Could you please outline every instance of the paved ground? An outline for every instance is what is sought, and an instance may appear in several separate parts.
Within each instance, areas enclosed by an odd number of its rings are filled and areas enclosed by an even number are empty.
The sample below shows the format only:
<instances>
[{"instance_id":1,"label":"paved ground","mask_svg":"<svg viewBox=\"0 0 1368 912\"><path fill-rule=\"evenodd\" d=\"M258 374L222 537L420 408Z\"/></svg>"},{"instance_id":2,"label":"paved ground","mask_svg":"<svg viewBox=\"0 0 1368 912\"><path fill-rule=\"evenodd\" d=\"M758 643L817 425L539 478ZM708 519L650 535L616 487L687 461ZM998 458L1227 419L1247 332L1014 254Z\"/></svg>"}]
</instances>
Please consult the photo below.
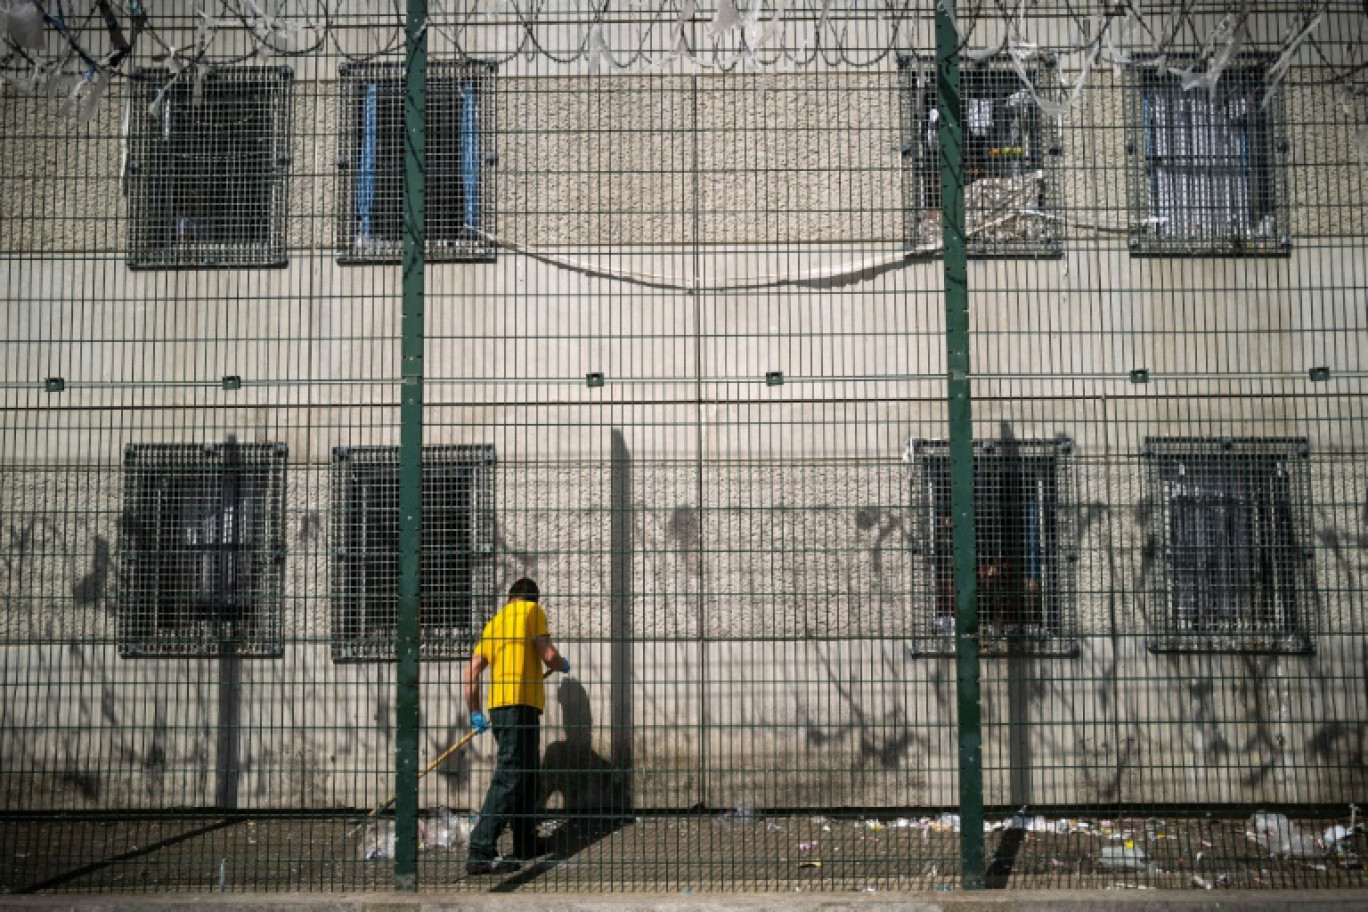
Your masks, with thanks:
<instances>
[{"instance_id":1,"label":"paved ground","mask_svg":"<svg viewBox=\"0 0 1368 912\"><path fill-rule=\"evenodd\" d=\"M488 895L420 896L409 894L380 894L309 897L294 895L200 895L176 897L0 897L0 909L30 912L58 912L63 909L84 912L308 912L627 912L760 912L765 909L786 912L1056 912L1279 912L1292 908L1300 912L1362 912L1368 895L1361 891L1323 891L1312 894L1235 891L1221 893L1152 891L1107 892L1091 891L1050 892L1020 891L968 894L795 895L791 894L661 894L549 896Z\"/></svg>"},{"instance_id":2,"label":"paved ground","mask_svg":"<svg viewBox=\"0 0 1368 912\"><path fill-rule=\"evenodd\" d=\"M877 895L958 890L959 835L952 819L864 819L817 816L766 817L742 814L641 818L584 825L547 825L541 862L505 877L466 877L463 849L430 846L420 856L421 889L445 893L517 893L566 896L627 893L684 896L719 893L751 893ZM0 823L0 892L13 893L157 894L177 891L224 896L267 891L336 894L392 889L392 863L383 857L388 846L383 829L357 831L349 820L297 819ZM1305 837L1305 857L1288 857L1247 836L1247 821L1129 819L1055 822L1032 817L988 834L989 886L1007 890L1185 891L1218 897L1234 890L1362 889L1360 907L1368 910L1368 836L1359 830L1327 852L1322 834L1334 821L1300 821L1296 832ZM429 842L444 842L447 835L428 823Z\"/></svg>"}]
</instances>

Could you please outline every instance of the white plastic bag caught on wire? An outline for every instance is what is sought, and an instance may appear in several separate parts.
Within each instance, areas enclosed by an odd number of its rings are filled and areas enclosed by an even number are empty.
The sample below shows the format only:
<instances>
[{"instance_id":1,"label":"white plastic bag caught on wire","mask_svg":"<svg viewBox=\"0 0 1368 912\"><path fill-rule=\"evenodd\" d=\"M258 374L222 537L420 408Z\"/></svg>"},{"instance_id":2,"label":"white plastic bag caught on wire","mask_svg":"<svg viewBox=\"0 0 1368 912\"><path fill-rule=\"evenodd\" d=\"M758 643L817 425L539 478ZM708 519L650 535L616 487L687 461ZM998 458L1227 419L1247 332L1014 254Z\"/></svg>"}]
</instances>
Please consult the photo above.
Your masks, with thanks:
<instances>
[{"instance_id":1,"label":"white plastic bag caught on wire","mask_svg":"<svg viewBox=\"0 0 1368 912\"><path fill-rule=\"evenodd\" d=\"M734 0L720 0L717 6L715 16L708 28L709 33L714 39L721 38L724 34L737 26L741 23L741 17Z\"/></svg>"},{"instance_id":2,"label":"white plastic bag caught on wire","mask_svg":"<svg viewBox=\"0 0 1368 912\"><path fill-rule=\"evenodd\" d=\"M43 31L44 21L42 14L33 0L0 0L0 36L7 37L18 47L26 50L43 51L46 47L46 36Z\"/></svg>"},{"instance_id":3,"label":"white plastic bag caught on wire","mask_svg":"<svg viewBox=\"0 0 1368 912\"><path fill-rule=\"evenodd\" d=\"M1245 0L1232 19L1228 15L1218 26L1212 41L1213 46L1219 46L1203 72L1197 72L1195 67L1170 69L1182 78L1183 91L1205 89L1212 101L1216 100L1218 83L1228 65L1236 59L1247 37L1248 18L1252 7L1252 0Z\"/></svg>"},{"instance_id":4,"label":"white plastic bag caught on wire","mask_svg":"<svg viewBox=\"0 0 1368 912\"><path fill-rule=\"evenodd\" d=\"M587 35L585 43L585 58L592 72L603 72L605 65L612 67L617 65L601 23L595 23Z\"/></svg>"}]
</instances>

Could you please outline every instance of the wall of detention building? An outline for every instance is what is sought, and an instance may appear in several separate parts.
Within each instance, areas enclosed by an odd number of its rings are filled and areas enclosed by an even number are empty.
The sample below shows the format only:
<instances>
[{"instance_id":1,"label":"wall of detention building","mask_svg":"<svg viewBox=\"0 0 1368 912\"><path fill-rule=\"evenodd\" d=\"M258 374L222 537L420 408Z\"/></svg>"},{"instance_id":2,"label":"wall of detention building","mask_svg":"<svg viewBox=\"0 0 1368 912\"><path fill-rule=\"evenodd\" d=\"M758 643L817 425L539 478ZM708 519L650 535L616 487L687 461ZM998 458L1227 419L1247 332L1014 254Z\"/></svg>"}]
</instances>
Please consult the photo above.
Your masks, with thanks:
<instances>
[{"instance_id":1,"label":"wall of detention building","mask_svg":"<svg viewBox=\"0 0 1368 912\"><path fill-rule=\"evenodd\" d=\"M933 529L919 442L946 439L943 264L909 212L909 64L891 56L877 65L800 71L589 73L516 61L492 71L480 103L483 260L426 265L425 444L492 446L493 547L476 611L487 617L514 578L536 576L575 676L551 683L543 744L563 743L594 780L551 801L655 808L948 806L956 803L954 664L937 619ZM399 444L400 267L347 264L345 87L331 58L293 60L283 268L130 270L129 88L119 86L91 122L76 127L55 101L0 86L0 281L4 431L0 435L0 654L5 808L367 807L392 792L394 683L386 664L336 662L341 451ZM1312 66L1296 66L1280 92L1278 202L1287 230L1239 256L1138 257L1133 250L1135 149L1127 146L1126 72L1094 71L1036 170L1005 185L970 183L970 236L1049 241L1040 257L974 258L968 267L976 437L1007 449L1059 441L1058 616L1042 647L988 649L984 665L986 800L991 804L1331 802L1363 789L1365 500L1365 199L1357 120ZM284 447L279 650L271 657L123 657L119 627L129 522L128 448L162 443ZM1146 446L1155 438L1294 440L1297 648L1162 651L1171 603L1164 579L1164 526ZM424 663L422 756L433 757L466 730L458 658ZM479 745L422 785L422 804L474 808L487 782L492 747ZM1042 208L1020 205L1023 181Z\"/></svg>"}]
</instances>

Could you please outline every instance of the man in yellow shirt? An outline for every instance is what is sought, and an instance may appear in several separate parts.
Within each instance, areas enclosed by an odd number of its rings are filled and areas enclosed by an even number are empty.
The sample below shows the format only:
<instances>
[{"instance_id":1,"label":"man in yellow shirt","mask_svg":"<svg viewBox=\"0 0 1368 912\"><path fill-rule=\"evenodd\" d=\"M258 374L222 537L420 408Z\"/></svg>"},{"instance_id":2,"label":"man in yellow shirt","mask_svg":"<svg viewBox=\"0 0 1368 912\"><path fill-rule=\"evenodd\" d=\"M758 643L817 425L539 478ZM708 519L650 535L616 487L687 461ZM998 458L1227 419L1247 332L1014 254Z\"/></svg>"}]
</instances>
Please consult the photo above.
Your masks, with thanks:
<instances>
[{"instance_id":1,"label":"man in yellow shirt","mask_svg":"<svg viewBox=\"0 0 1368 912\"><path fill-rule=\"evenodd\" d=\"M495 772L470 841L467 874L511 873L536 856L536 822L537 776L540 758L539 725L545 702L542 667L569 673L571 663L560 655L550 639L546 616L538 603L539 591L535 581L522 577L510 589L508 602L485 627L465 674L464 693L472 727L479 733L492 728L498 746ZM496 845L505 826L512 826L513 856L496 860ZM493 669L488 719L481 709L481 676L486 667Z\"/></svg>"}]
</instances>

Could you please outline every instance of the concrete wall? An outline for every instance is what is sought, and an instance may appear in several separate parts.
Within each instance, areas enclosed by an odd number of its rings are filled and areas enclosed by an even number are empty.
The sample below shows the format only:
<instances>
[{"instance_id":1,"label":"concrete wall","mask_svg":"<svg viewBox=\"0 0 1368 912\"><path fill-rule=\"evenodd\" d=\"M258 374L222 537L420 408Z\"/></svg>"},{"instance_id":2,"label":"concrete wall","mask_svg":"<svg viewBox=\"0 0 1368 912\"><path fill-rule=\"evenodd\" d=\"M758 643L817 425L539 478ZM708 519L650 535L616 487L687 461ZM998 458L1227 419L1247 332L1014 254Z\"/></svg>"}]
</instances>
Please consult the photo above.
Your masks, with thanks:
<instances>
[{"instance_id":1,"label":"concrete wall","mask_svg":"<svg viewBox=\"0 0 1368 912\"><path fill-rule=\"evenodd\" d=\"M553 684L543 743L581 772L552 800L589 808L630 793L640 807L945 805L955 803L954 662L916 648L931 611L915 555L907 440L946 437L941 263L907 258L897 71L891 58L865 71L592 75L509 64L493 101L496 262L428 266L426 441L496 446L497 586L534 574L577 674ZM0 594L4 807L369 806L389 794L394 690L390 668L334 665L329 656L332 553L328 458L333 446L398 443L399 268L337 265L337 87L330 61L298 61L286 270L129 272L118 98L85 129L57 116L56 103L0 91L0 155L8 174L0 202L0 403ZM1133 259L1128 252L1123 106L1117 76L1099 71L1061 129L1061 154L1046 175L1064 218L1062 259L970 263L976 421L980 437L1072 438L1077 442L1071 656L984 659L988 800L993 803L1345 801L1366 784L1363 577L1368 568L1365 490L1364 178L1353 141L1360 124L1302 69L1288 86L1290 256L1265 259ZM285 656L252 661L118 659L115 627L125 444L226 439L288 444ZM1138 451L1148 435L1308 437L1314 589L1305 603L1313 656L1156 656L1145 648L1159 621L1153 519ZM464 730L456 664L425 664L423 756L432 757ZM424 782L424 804L475 805L493 760L480 743ZM45 377L64 377L66 393L43 392ZM1306 371L1324 364L1332 379L1312 384ZM1134 368L1152 371L1152 384L1129 383Z\"/></svg>"},{"instance_id":2,"label":"concrete wall","mask_svg":"<svg viewBox=\"0 0 1368 912\"><path fill-rule=\"evenodd\" d=\"M525 573L544 581L554 633L575 663L574 682L554 680L544 742L593 736L574 764L630 755L636 772L625 778L639 806L912 805L954 803L954 660L925 651L932 601L918 580L907 468L899 464L813 463L697 466L634 462L624 444L607 463L504 465L498 469L498 588ZM3 651L8 807L207 804L223 787L220 720L226 712L242 727L231 748L241 771L232 792L241 806L364 805L384 797L392 733L392 668L334 664L329 657L332 564L326 470L290 469L283 658L253 660L121 659L115 654L120 476L94 471L7 472L6 646ZM1313 656L1152 655L1164 615L1138 462L1088 461L1079 470L1076 596L1066 602L1073 656L984 658L989 800L1002 803L1098 801L1335 801L1362 785L1364 678L1357 506L1320 500L1313 512L1314 589L1303 601ZM432 757L463 731L458 663L424 665L424 756ZM478 748L428 785L427 800L467 807L476 804L490 757ZM1362 466L1319 461L1314 488L1334 492L1362 480ZM629 528L615 527L614 505L630 504Z\"/></svg>"}]
</instances>

